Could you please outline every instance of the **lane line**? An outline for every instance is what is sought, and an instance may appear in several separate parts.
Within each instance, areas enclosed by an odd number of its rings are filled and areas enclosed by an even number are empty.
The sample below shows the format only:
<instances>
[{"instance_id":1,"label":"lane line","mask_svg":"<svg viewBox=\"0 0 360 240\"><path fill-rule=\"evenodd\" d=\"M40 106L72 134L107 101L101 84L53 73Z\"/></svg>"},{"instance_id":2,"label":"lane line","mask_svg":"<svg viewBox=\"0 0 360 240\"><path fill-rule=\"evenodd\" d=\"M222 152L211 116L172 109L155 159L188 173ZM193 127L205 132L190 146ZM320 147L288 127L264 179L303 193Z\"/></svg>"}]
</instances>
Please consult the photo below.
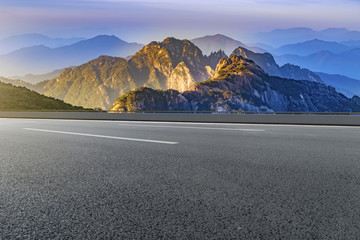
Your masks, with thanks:
<instances>
[{"instance_id":1,"label":"lane line","mask_svg":"<svg viewBox=\"0 0 360 240\"><path fill-rule=\"evenodd\" d=\"M185 125L212 125L227 126L225 125L232 126L261 126L268 127L266 126L277 127L288 127L311 128L337 128L344 129L342 128L356 129L360 129L360 126L349 126L321 125L314 125L308 124L310 125L290 124L277 124L271 123L267 124L261 123L213 123L191 122L180 122L148 121L137 121L115 120L82 120L78 119L74 120L70 119L36 119L36 121L48 121L71 122L77 122L112 123L121 123L123 122L128 123L126 122L132 123L137 122L135 123L158 124L162 124ZM15 119L9 118L2 118L5 119L13 120ZM23 120L31 120L29 119L20 119ZM30 119L33 120L35 119Z\"/></svg>"},{"instance_id":2,"label":"lane line","mask_svg":"<svg viewBox=\"0 0 360 240\"><path fill-rule=\"evenodd\" d=\"M90 134L82 133L71 132L59 131L42 129L28 128L23 128L24 130L41 132L54 133L72 135L82 136L93 137L111 139L123 140L130 141L145 142L152 143L167 144L172 145L179 144L179 142L161 141L157 140L143 139L132 138L120 137L111 136L101 135Z\"/></svg>"},{"instance_id":3,"label":"lane line","mask_svg":"<svg viewBox=\"0 0 360 240\"><path fill-rule=\"evenodd\" d=\"M232 131L240 131L259 132L263 132L266 130L258 129L249 129L231 128L221 128L203 127L194 127L176 126L172 126L158 125L154 125L136 124L121 124L120 122L119 126L129 126L142 127L161 128L169 128L186 129L190 129L209 130L213 130Z\"/></svg>"}]
</instances>

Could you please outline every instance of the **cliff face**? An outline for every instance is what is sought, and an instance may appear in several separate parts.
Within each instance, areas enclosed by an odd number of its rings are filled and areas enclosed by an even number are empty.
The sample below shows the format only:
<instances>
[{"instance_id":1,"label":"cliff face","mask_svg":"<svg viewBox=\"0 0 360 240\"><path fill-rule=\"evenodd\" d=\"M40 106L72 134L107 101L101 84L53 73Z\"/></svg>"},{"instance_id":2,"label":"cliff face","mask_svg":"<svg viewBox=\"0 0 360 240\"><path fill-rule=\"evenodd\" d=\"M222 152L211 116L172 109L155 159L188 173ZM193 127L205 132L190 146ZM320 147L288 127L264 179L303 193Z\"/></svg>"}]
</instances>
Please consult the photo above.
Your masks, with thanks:
<instances>
[{"instance_id":1,"label":"cliff face","mask_svg":"<svg viewBox=\"0 0 360 240\"><path fill-rule=\"evenodd\" d=\"M187 40L182 41L172 38L168 38L161 42L153 42L146 46L134 55L128 60L121 58L102 56L94 60L73 69L65 69L58 78L48 82L44 88L46 95L58 98L72 104L95 108L109 109L112 104L119 96L137 88L145 86L157 89L174 89L179 91L183 91L196 82L200 82L209 78L213 70L207 66L209 59L201 53L200 49Z\"/></svg>"},{"instance_id":2,"label":"cliff face","mask_svg":"<svg viewBox=\"0 0 360 240\"><path fill-rule=\"evenodd\" d=\"M186 40L181 41L173 38L168 38L161 42L152 42L137 53L130 59L129 64L132 70L134 77L140 85L146 86L158 89L175 89L180 91L184 90L192 84L196 82L203 81L209 78L210 76L206 67L206 58L198 48L190 42Z\"/></svg>"},{"instance_id":3,"label":"cliff face","mask_svg":"<svg viewBox=\"0 0 360 240\"><path fill-rule=\"evenodd\" d=\"M354 98L350 99L335 91L335 89L316 82L304 81L297 81L268 75L256 64L252 61L239 56L234 55L229 58L221 60L218 65L214 77L206 81L194 84L184 92L175 94L176 101L160 101L161 110L170 110L177 109L185 111L189 110L196 111L287 111L326 112L359 111L360 107L358 99ZM138 96L133 98L134 103L127 100L127 104L138 106L131 111L143 111L142 104L138 104L137 101L145 102L150 98L142 98L143 94L141 89L137 91L128 93L129 95ZM111 110L127 112L125 108L120 109L116 107L124 103L124 98L119 98L115 103ZM152 104L151 107L147 106L146 110L159 110L157 104ZM175 104L181 99L181 104Z\"/></svg>"}]
</instances>

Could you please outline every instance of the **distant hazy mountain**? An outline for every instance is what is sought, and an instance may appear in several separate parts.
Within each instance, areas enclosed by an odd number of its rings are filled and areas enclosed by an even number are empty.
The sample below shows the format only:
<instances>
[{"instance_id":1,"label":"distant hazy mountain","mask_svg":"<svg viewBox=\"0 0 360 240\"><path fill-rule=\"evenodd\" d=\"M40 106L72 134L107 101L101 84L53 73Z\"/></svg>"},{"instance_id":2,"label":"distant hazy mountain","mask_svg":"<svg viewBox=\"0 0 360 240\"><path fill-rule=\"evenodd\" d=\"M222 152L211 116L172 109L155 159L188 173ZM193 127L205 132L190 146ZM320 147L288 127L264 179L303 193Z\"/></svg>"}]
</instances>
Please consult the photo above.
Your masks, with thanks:
<instances>
[{"instance_id":1,"label":"distant hazy mountain","mask_svg":"<svg viewBox=\"0 0 360 240\"><path fill-rule=\"evenodd\" d=\"M60 75L60 73L65 69L59 69L45 74L35 75L31 74L27 74L23 76L13 76L8 79L18 80L21 80L32 84L36 84L45 80L50 80Z\"/></svg>"},{"instance_id":2,"label":"distant hazy mountain","mask_svg":"<svg viewBox=\"0 0 360 240\"><path fill-rule=\"evenodd\" d=\"M329 51L335 53L339 53L348 50L350 50L350 47L340 43L334 42L325 41L317 39L312 40L299 43L294 44L290 44L282 46L281 47L276 49L271 52L272 53L276 55L293 54L301 56L305 56L316 53L316 52L325 51Z\"/></svg>"},{"instance_id":3,"label":"distant hazy mountain","mask_svg":"<svg viewBox=\"0 0 360 240\"><path fill-rule=\"evenodd\" d=\"M0 77L0 82L12 84L12 85L17 86L24 87L31 90L35 90L35 85L32 84L22 80L18 79L10 79L2 77Z\"/></svg>"},{"instance_id":4,"label":"distant hazy mountain","mask_svg":"<svg viewBox=\"0 0 360 240\"><path fill-rule=\"evenodd\" d=\"M30 90L23 87L17 87L7 83L2 82L0 78L0 110L5 111L24 110L22 111L37 110L82 110L82 107L74 107L69 104L64 103L63 101L45 96Z\"/></svg>"},{"instance_id":5,"label":"distant hazy mountain","mask_svg":"<svg viewBox=\"0 0 360 240\"><path fill-rule=\"evenodd\" d=\"M286 64L281 67L277 64L273 56L269 53L256 53L249 50L245 48L239 47L233 51L232 55L238 55L253 61L263 69L267 73L271 75L286 78L298 80L305 80L322 83L322 81L319 76L307 69L299 68L301 67L289 64Z\"/></svg>"},{"instance_id":6,"label":"distant hazy mountain","mask_svg":"<svg viewBox=\"0 0 360 240\"><path fill-rule=\"evenodd\" d=\"M0 77L0 81L5 83L9 83L15 86L22 87L24 87L28 89L36 92L42 94L46 93L45 92L44 86L48 83L49 80L42 81L35 84L29 83L29 82L18 79L10 79L2 77Z\"/></svg>"},{"instance_id":7,"label":"distant hazy mountain","mask_svg":"<svg viewBox=\"0 0 360 240\"><path fill-rule=\"evenodd\" d=\"M337 42L355 40L360 40L360 31L351 31L344 28L331 28L320 31L316 31L312 29L308 28L291 28L289 29L278 29L268 32L264 32L256 34L255 37L257 40L271 45L275 47L279 47L286 44L294 44L299 42L308 41L314 39L319 39L329 41L335 41Z\"/></svg>"},{"instance_id":8,"label":"distant hazy mountain","mask_svg":"<svg viewBox=\"0 0 360 240\"><path fill-rule=\"evenodd\" d=\"M217 66L215 74L212 78L204 82L194 84L185 91L181 93L174 90L169 90L165 91L146 88L141 88L130 92L118 98L110 110L121 112L126 112L149 111L153 110L160 111L298 111L323 112L360 111L360 97L355 97L350 99L339 93L333 88L319 83L307 81L298 81L271 76L267 75L261 68L252 61L239 56L233 55L226 59L222 59Z\"/></svg>"},{"instance_id":9,"label":"distant hazy mountain","mask_svg":"<svg viewBox=\"0 0 360 240\"><path fill-rule=\"evenodd\" d=\"M43 45L25 48L12 52L8 54L0 55L0 75L7 76L18 76L31 73L36 75L71 66L79 65L102 55L125 57L133 54L141 49L142 45L135 43L127 43L114 36L101 35L91 39L81 41L74 44L53 49Z\"/></svg>"},{"instance_id":10,"label":"distant hazy mountain","mask_svg":"<svg viewBox=\"0 0 360 240\"><path fill-rule=\"evenodd\" d=\"M197 38L190 41L200 48L204 54L209 55L213 52L217 52L220 48L222 50L228 55L236 48L240 46L240 47L244 47L251 50L255 52L262 52L266 51L262 49L257 47L251 47L247 46L241 42L220 34L209 36L208 36Z\"/></svg>"},{"instance_id":11,"label":"distant hazy mountain","mask_svg":"<svg viewBox=\"0 0 360 240\"><path fill-rule=\"evenodd\" d=\"M266 72L271 75L292 79L299 80L306 80L325 84L333 87L339 92L344 94L349 97L356 95L360 96L360 81L355 79L344 76L338 74L334 75L321 72L313 72L308 69L299 67L300 66L289 64L287 63L280 67L276 62L271 54L267 53L255 53L249 50L242 48L237 48L233 53L233 54L242 56L252 60L258 65Z\"/></svg>"},{"instance_id":12,"label":"distant hazy mountain","mask_svg":"<svg viewBox=\"0 0 360 240\"><path fill-rule=\"evenodd\" d=\"M22 48L34 46L43 45L51 48L55 48L72 44L86 39L82 38L67 38L69 39L61 38L51 38L44 35L38 34L22 34L24 35L19 35L13 36L0 40L0 54L10 53L11 52Z\"/></svg>"},{"instance_id":13,"label":"distant hazy mountain","mask_svg":"<svg viewBox=\"0 0 360 240\"><path fill-rule=\"evenodd\" d=\"M207 80L215 70L209 66L223 57L225 53L221 52L214 53L208 57L204 56L199 48L189 41L185 40L181 41L173 38L168 38L161 42L153 42L143 48L128 60L121 58L102 56L85 64L79 66L72 69L65 69L58 78L52 80L47 82L43 89L46 95L61 99L74 105L80 105L85 107L109 109L117 97L131 90L141 87L146 86L158 89L175 89L179 91L183 91L196 82Z\"/></svg>"},{"instance_id":14,"label":"distant hazy mountain","mask_svg":"<svg viewBox=\"0 0 360 240\"><path fill-rule=\"evenodd\" d=\"M337 91L342 93L348 97L351 97L355 95L360 96L360 80L355 79L336 74L328 74L319 72L315 72L323 81L326 85L329 85L335 87Z\"/></svg>"},{"instance_id":15,"label":"distant hazy mountain","mask_svg":"<svg viewBox=\"0 0 360 240\"><path fill-rule=\"evenodd\" d=\"M331 74L340 74L351 78L360 79L360 48L358 48L335 54L328 51L323 51L312 54L307 56L289 55L283 55L276 58L277 62L282 63L290 63L298 65L302 67L308 68L314 71L323 72Z\"/></svg>"},{"instance_id":16,"label":"distant hazy mountain","mask_svg":"<svg viewBox=\"0 0 360 240\"><path fill-rule=\"evenodd\" d=\"M208 55L215 51L217 51L220 49L224 51L225 53L229 55L236 48L240 46L242 47L246 47L246 45L241 42L228 37L220 34L216 34L218 35L210 35L198 38L192 39L191 42L192 42L201 49L204 54Z\"/></svg>"},{"instance_id":17,"label":"distant hazy mountain","mask_svg":"<svg viewBox=\"0 0 360 240\"><path fill-rule=\"evenodd\" d=\"M272 53L277 49L273 47L268 44L266 44L261 42L257 42L255 43L250 43L246 45L248 45L255 46L259 48L265 50L262 52L267 52Z\"/></svg>"},{"instance_id":18,"label":"distant hazy mountain","mask_svg":"<svg viewBox=\"0 0 360 240\"><path fill-rule=\"evenodd\" d=\"M360 40L356 41L357 40L354 40L350 41L344 41L340 43L344 45L345 45L352 48L360 48Z\"/></svg>"}]
</instances>

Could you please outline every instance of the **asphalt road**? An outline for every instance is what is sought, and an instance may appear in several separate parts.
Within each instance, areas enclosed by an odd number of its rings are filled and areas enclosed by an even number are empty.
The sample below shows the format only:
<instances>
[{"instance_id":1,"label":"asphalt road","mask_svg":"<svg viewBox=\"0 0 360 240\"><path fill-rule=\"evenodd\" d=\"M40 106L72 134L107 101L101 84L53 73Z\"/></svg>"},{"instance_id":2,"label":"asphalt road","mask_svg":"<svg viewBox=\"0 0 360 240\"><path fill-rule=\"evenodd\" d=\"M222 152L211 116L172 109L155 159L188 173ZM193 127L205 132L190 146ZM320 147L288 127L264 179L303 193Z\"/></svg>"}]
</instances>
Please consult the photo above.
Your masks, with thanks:
<instances>
[{"instance_id":1,"label":"asphalt road","mask_svg":"<svg viewBox=\"0 0 360 240\"><path fill-rule=\"evenodd\" d=\"M94 121L0 119L0 239L360 239L360 127L352 127L258 125Z\"/></svg>"}]
</instances>

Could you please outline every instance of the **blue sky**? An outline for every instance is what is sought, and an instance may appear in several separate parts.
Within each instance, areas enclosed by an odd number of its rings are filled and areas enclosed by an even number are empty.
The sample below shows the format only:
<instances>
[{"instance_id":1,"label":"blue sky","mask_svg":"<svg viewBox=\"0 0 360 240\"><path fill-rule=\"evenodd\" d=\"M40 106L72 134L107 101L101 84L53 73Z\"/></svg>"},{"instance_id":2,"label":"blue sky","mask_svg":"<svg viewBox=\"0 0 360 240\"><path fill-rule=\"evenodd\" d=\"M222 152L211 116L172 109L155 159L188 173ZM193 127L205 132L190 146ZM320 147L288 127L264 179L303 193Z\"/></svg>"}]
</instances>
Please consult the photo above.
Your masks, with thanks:
<instances>
[{"instance_id":1,"label":"blue sky","mask_svg":"<svg viewBox=\"0 0 360 240\"><path fill-rule=\"evenodd\" d=\"M219 1L211 0L141 0L137 1L123 0L23 0L0 0L0 38L15 34L36 32L59 37L81 36L90 37L99 34L114 34L125 40L146 43L152 40L160 40L167 36L173 36L181 38L191 38L208 34L222 33L241 40L246 40L252 33L271 30L276 28L309 27L316 29L322 29L330 27L343 27L353 30L360 30L360 0L264 0L223 0Z\"/></svg>"}]
</instances>

